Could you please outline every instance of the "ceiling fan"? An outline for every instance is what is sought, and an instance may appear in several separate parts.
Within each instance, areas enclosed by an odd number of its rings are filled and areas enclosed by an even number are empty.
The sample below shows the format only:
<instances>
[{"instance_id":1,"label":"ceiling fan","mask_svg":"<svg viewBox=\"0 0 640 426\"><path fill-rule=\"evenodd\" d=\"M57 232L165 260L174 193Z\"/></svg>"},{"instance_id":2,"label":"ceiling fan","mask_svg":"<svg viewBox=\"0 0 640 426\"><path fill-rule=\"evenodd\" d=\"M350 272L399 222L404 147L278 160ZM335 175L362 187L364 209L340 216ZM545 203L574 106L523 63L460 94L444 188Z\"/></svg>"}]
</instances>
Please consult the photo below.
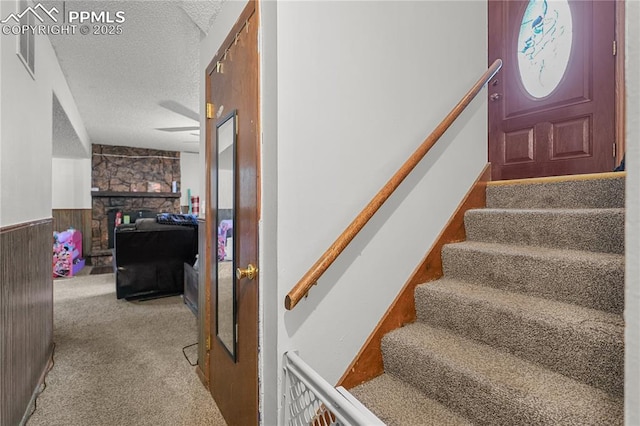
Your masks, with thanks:
<instances>
[{"instance_id":1,"label":"ceiling fan","mask_svg":"<svg viewBox=\"0 0 640 426\"><path fill-rule=\"evenodd\" d=\"M160 106L173 112L191 119L199 124L200 118L198 113L179 103L175 101L168 100L159 102ZM201 126L197 125L197 126L168 127L166 128L157 128L157 130L168 132L186 132L199 131ZM190 133L195 136L199 136L199 133Z\"/></svg>"}]
</instances>

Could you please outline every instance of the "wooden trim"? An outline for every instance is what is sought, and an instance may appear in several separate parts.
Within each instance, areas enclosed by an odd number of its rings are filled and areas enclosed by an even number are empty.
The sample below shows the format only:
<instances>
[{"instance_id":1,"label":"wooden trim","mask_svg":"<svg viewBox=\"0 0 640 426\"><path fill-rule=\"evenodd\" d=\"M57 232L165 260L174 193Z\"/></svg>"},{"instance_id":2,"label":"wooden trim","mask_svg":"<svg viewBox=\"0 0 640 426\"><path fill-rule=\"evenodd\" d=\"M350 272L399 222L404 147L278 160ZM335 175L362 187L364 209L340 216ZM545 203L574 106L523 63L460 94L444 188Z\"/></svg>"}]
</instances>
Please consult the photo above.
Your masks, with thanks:
<instances>
[{"instance_id":1,"label":"wooden trim","mask_svg":"<svg viewBox=\"0 0 640 426\"><path fill-rule=\"evenodd\" d=\"M207 234L207 220L203 217L198 217L198 251L199 255L198 292L197 296L198 300L198 312L197 316L198 326L198 364L196 367L196 373L204 385L206 389L209 389L208 363L209 353L206 347L206 338L208 331L206 316L207 306L207 297L206 299L208 277L206 276L207 266L210 262L205 258L208 254L207 247L207 243L210 239Z\"/></svg>"},{"instance_id":2,"label":"wooden trim","mask_svg":"<svg viewBox=\"0 0 640 426\"><path fill-rule=\"evenodd\" d=\"M215 125L215 120L206 118L205 123L205 188L206 194L205 217L205 240L204 247L205 251L199 259L200 265L205 266L201 270L204 274L204 281L205 293L205 304L199 309L204 309L204 323L202 324L204 341L198 343L206 349L203 352L205 356L200 366L205 376L208 390L210 371L210 348L207 344L207 340L211 335L211 289L212 285L211 276L211 265L213 261L212 244L212 233L215 226L214 222L215 215L212 207L213 203L211 199L212 183L212 141L211 135L212 129ZM207 67L205 78L205 104L211 100L211 88L210 77L211 71Z\"/></svg>"},{"instance_id":3,"label":"wooden trim","mask_svg":"<svg viewBox=\"0 0 640 426\"><path fill-rule=\"evenodd\" d=\"M195 367L196 376L197 375L201 382L208 391L210 391L208 377L202 370L199 365Z\"/></svg>"},{"instance_id":4,"label":"wooden trim","mask_svg":"<svg viewBox=\"0 0 640 426\"><path fill-rule=\"evenodd\" d=\"M562 182L577 181L583 181L601 179L607 179L626 178L626 172L607 172L605 173L598 173L586 174L570 175L543 177L508 180L493 181L486 184L489 186L501 186L525 184L537 184Z\"/></svg>"},{"instance_id":5,"label":"wooden trim","mask_svg":"<svg viewBox=\"0 0 640 426\"><path fill-rule=\"evenodd\" d=\"M326 251L290 291L285 298L285 307L289 310L293 309L300 300L307 294L310 289L353 239L410 173L424 157L444 133L487 83L500 69L503 62L498 58L482 75L472 87L410 157L373 198Z\"/></svg>"},{"instance_id":6,"label":"wooden trim","mask_svg":"<svg viewBox=\"0 0 640 426\"><path fill-rule=\"evenodd\" d=\"M490 178L490 164L488 163L462 201L426 255L411 276L365 343L336 386L342 386L349 389L382 374L384 370L381 348L381 340L384 335L408 323L414 322L416 317L414 291L416 287L420 284L436 280L443 276L441 253L442 247L446 244L465 240L466 236L464 226L464 214L469 209L486 207L486 185Z\"/></svg>"},{"instance_id":7,"label":"wooden trim","mask_svg":"<svg viewBox=\"0 0 640 426\"><path fill-rule=\"evenodd\" d=\"M615 163L617 167L622 160L626 150L626 96L625 73L625 0L616 0L616 35L615 35L617 46L615 86L615 92L616 102L615 111L616 123L615 138L617 145L617 149Z\"/></svg>"},{"instance_id":8,"label":"wooden trim","mask_svg":"<svg viewBox=\"0 0 640 426\"><path fill-rule=\"evenodd\" d=\"M262 217L262 152L261 148L263 143L262 136L263 136L262 123L262 111L261 82L262 68L261 53L262 49L260 32L259 30L257 45L257 74L258 112L256 120L256 129L257 133L256 144L256 157L257 161L256 168L256 216L259 223ZM259 17L258 22L260 22L262 17L261 3L256 2L255 11ZM259 247L260 243L259 244L260 233L258 232L256 245ZM260 267L260 259L257 259L258 267Z\"/></svg>"},{"instance_id":9,"label":"wooden trim","mask_svg":"<svg viewBox=\"0 0 640 426\"><path fill-rule=\"evenodd\" d=\"M15 231L19 229L26 228L34 226L38 226L49 223L53 223L53 217L48 217L50 218L38 219L33 221L10 225L5 227L0 227L0 234L11 232Z\"/></svg>"}]
</instances>

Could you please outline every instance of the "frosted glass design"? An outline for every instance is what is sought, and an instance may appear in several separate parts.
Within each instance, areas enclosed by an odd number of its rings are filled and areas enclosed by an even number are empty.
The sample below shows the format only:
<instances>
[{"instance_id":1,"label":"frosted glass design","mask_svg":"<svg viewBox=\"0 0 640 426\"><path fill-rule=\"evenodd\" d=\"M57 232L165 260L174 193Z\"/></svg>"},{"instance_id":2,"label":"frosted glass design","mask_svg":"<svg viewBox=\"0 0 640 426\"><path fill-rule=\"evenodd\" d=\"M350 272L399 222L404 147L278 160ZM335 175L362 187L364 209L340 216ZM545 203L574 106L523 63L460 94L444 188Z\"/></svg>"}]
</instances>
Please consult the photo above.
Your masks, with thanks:
<instances>
[{"instance_id":1,"label":"frosted glass design","mask_svg":"<svg viewBox=\"0 0 640 426\"><path fill-rule=\"evenodd\" d=\"M558 86L567 68L571 52L573 37L573 25L570 7L567 0L560 1L530 0L523 17L518 38L518 50L517 55L520 74L524 86L528 93L537 98L548 96Z\"/></svg>"}]
</instances>

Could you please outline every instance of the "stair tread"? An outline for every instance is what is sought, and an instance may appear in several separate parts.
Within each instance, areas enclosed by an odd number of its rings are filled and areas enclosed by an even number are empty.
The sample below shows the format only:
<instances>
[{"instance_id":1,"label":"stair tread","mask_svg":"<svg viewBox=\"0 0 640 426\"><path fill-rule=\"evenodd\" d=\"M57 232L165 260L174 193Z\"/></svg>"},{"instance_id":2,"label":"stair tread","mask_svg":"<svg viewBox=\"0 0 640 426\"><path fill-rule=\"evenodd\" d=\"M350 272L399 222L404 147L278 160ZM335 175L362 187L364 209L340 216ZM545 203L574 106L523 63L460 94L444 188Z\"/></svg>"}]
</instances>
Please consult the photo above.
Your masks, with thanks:
<instances>
[{"instance_id":1,"label":"stair tread","mask_svg":"<svg viewBox=\"0 0 640 426\"><path fill-rule=\"evenodd\" d=\"M552 322L558 324L565 324L575 329L582 329L602 333L608 336L622 336L624 329L624 320L622 316L598 310L516 292L512 292L485 286L481 286L452 279L445 278L418 286L417 291L431 291L454 294L466 298L489 304L498 309L515 312L519 315L539 321Z\"/></svg>"},{"instance_id":2,"label":"stair tread","mask_svg":"<svg viewBox=\"0 0 640 426\"><path fill-rule=\"evenodd\" d=\"M618 208L609 209L474 209L466 211L464 220L466 233L468 240L521 245L544 246L576 250L585 250L597 252L624 253L624 209Z\"/></svg>"},{"instance_id":3,"label":"stair tread","mask_svg":"<svg viewBox=\"0 0 640 426\"><path fill-rule=\"evenodd\" d=\"M460 425L472 425L469 421L448 409L436 401L430 398L413 386L390 374L383 374L371 380L350 390L352 394L386 424L391 425L422 425L426 424L455 426Z\"/></svg>"},{"instance_id":4,"label":"stair tread","mask_svg":"<svg viewBox=\"0 0 640 426\"><path fill-rule=\"evenodd\" d=\"M597 262L603 265L611 265L615 267L621 266L624 267L624 255L616 253L596 252L585 250L561 249L551 247L547 247L489 242L479 241L464 241L460 242L447 244L445 247L450 247L457 250L478 251L482 251L500 255L529 257L533 257L543 260L550 260L558 262L562 262L577 261L585 263L592 263Z\"/></svg>"},{"instance_id":5,"label":"stair tread","mask_svg":"<svg viewBox=\"0 0 640 426\"><path fill-rule=\"evenodd\" d=\"M476 241L465 241L444 245L442 252L443 270L446 277L486 286L534 295L618 314L622 314L624 307L624 255L611 253L576 250Z\"/></svg>"},{"instance_id":6,"label":"stair tread","mask_svg":"<svg viewBox=\"0 0 640 426\"><path fill-rule=\"evenodd\" d=\"M417 322L394 331L385 336L383 343L385 354L385 370L394 362L399 374L403 371L412 376L418 376L433 367L421 364L420 358L428 357L434 359L447 368L460 372L491 395L485 394L484 398L497 397L505 404L509 404L524 416L533 415L556 419L587 419L594 424L619 424L622 415L623 399L612 396L603 391L489 346L435 327ZM469 398L467 385L448 382L445 386L455 387L449 391L463 399Z\"/></svg>"},{"instance_id":7,"label":"stair tread","mask_svg":"<svg viewBox=\"0 0 640 426\"><path fill-rule=\"evenodd\" d=\"M543 206L549 208L593 208L624 207L625 173L612 173L584 176L579 176L544 178L490 182L487 186L487 207L535 208Z\"/></svg>"}]
</instances>

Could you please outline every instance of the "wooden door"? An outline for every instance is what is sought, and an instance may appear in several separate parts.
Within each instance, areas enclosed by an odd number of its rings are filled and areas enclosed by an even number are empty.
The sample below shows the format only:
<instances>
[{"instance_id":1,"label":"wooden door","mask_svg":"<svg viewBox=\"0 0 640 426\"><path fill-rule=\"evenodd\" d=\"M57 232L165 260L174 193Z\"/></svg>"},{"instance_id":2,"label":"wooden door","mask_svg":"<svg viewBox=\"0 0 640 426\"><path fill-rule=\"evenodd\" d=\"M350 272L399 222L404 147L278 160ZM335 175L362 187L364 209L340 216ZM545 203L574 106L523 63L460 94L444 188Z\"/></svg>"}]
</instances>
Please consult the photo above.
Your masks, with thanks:
<instances>
[{"instance_id":1,"label":"wooden door","mask_svg":"<svg viewBox=\"0 0 640 426\"><path fill-rule=\"evenodd\" d=\"M228 425L258 425L258 279L236 279L233 272L236 304L235 310L236 330L234 358L217 333L216 298L218 294L216 269L217 223L212 223L216 220L217 200L217 143L216 126L234 110L237 124L236 130L234 169L235 178L233 238L233 257L235 266L245 268L250 264L258 266L258 160L259 144L258 67L257 34L258 20L255 2L250 1L208 68L206 93L208 103L212 104L213 117L207 120L208 192L210 196L207 214L208 234L211 241L209 245L209 321L210 350L208 354L208 370L210 390Z\"/></svg>"},{"instance_id":2,"label":"wooden door","mask_svg":"<svg viewBox=\"0 0 640 426\"><path fill-rule=\"evenodd\" d=\"M503 69L489 84L489 160L492 164L493 180L613 171L615 161L615 1L538 1L489 1L489 64L499 57L504 61Z\"/></svg>"}]
</instances>

